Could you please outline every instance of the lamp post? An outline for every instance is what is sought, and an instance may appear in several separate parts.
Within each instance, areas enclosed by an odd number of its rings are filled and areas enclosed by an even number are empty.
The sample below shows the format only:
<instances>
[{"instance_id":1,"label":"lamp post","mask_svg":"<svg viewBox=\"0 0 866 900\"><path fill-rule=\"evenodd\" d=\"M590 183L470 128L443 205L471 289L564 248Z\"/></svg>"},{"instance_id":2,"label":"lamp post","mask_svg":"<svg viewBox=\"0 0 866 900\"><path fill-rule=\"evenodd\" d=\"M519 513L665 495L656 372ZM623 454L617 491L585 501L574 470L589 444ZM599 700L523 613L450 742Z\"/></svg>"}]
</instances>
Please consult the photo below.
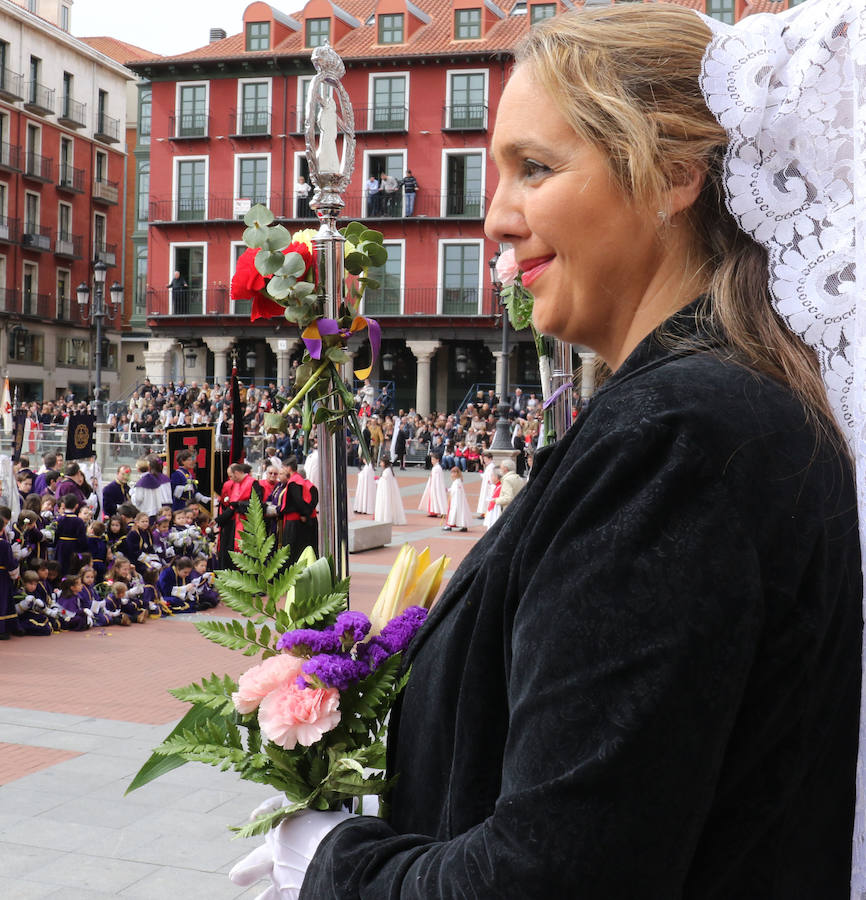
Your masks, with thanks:
<instances>
[{"instance_id":1,"label":"lamp post","mask_svg":"<svg viewBox=\"0 0 866 900\"><path fill-rule=\"evenodd\" d=\"M498 278L496 267L500 254L498 250L488 263L492 288L501 310L502 324L502 357L500 369L500 382L497 386L499 397L499 403L497 409L498 418L494 438L490 447L490 451L502 451L509 452L513 450L510 425L508 417L509 407L507 400L508 375L509 335L509 324L507 312L501 298L502 285Z\"/></svg>"},{"instance_id":2,"label":"lamp post","mask_svg":"<svg viewBox=\"0 0 866 900\"><path fill-rule=\"evenodd\" d=\"M105 317L113 317L115 309L121 305L123 298L123 288L117 281L111 286L109 308L106 307L104 293L107 267L103 261L98 259L94 265L93 279L94 283L93 299L87 316L87 306L90 299L90 291L86 283L82 282L77 289L77 298L82 316L89 318L96 327L95 370L95 415L98 422L103 421L102 386L102 346L104 322Z\"/></svg>"}]
</instances>

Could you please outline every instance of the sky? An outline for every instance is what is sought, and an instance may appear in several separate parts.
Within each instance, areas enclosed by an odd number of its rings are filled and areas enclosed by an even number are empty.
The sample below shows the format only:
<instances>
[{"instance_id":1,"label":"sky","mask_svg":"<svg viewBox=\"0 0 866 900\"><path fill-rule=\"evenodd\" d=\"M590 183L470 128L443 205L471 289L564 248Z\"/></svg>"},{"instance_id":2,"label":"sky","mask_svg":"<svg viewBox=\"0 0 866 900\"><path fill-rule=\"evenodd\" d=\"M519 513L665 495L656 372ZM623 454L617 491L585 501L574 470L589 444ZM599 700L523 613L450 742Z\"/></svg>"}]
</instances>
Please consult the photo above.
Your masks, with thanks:
<instances>
[{"instance_id":1,"label":"sky","mask_svg":"<svg viewBox=\"0 0 866 900\"><path fill-rule=\"evenodd\" d=\"M116 38L162 55L178 54L208 44L210 28L223 28L228 35L240 32L243 12L252 0L145 0L136 3L120 0L75 0L72 10L71 31L76 37L107 36ZM290 13L303 8L304 0L272 0L271 5L283 13Z\"/></svg>"}]
</instances>

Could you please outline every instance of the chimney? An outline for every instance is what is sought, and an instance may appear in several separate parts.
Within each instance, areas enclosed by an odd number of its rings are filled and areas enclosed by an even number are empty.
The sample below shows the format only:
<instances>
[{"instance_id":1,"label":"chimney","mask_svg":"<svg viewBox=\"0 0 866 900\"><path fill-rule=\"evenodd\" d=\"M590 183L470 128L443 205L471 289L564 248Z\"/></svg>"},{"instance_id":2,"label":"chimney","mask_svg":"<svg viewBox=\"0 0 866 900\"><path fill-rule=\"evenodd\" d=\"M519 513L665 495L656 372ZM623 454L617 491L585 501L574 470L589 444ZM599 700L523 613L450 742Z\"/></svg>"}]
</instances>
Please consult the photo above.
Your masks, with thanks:
<instances>
[{"instance_id":1,"label":"chimney","mask_svg":"<svg viewBox=\"0 0 866 900\"><path fill-rule=\"evenodd\" d=\"M221 28L210 28L210 34L209 43L213 43L224 39L228 36L225 30Z\"/></svg>"}]
</instances>

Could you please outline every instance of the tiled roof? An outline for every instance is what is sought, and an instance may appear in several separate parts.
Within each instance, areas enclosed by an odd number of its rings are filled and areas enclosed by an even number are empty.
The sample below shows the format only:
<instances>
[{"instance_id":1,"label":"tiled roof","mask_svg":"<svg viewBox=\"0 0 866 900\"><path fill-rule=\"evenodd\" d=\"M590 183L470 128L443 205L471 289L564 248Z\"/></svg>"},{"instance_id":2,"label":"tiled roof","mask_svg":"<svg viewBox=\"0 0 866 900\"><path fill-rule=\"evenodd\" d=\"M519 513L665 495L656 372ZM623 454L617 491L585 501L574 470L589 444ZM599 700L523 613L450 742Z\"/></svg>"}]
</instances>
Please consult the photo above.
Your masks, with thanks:
<instances>
[{"instance_id":1,"label":"tiled roof","mask_svg":"<svg viewBox=\"0 0 866 900\"><path fill-rule=\"evenodd\" d=\"M509 52L530 27L528 14L510 15L516 0L500 0L499 5L506 13L505 18L494 22L482 40L453 40L453 6L450 0L414 0L414 5L430 17L431 22L420 26L404 43L397 45L380 45L377 41L377 27L374 21L351 30L333 45L344 59L397 58L446 54L464 55ZM243 32L181 54L169 57L157 57L135 62L172 63L263 57L270 58L282 56L296 57L309 55L310 50L304 46L305 37L303 29L291 34L273 49L261 51L246 51ZM364 24L373 16L378 5L377 0L340 0L339 7ZM767 11L778 12L787 5L783 0L746 0L750 13ZM683 7L705 11L706 0L668 0ZM291 14L296 20L303 21L303 10ZM583 6L585 0L572 0L574 7Z\"/></svg>"},{"instance_id":2,"label":"tiled roof","mask_svg":"<svg viewBox=\"0 0 866 900\"><path fill-rule=\"evenodd\" d=\"M152 52L112 37L102 36L77 38L82 42L115 61L124 64L128 62L137 62L144 59L151 59L155 56Z\"/></svg>"}]
</instances>

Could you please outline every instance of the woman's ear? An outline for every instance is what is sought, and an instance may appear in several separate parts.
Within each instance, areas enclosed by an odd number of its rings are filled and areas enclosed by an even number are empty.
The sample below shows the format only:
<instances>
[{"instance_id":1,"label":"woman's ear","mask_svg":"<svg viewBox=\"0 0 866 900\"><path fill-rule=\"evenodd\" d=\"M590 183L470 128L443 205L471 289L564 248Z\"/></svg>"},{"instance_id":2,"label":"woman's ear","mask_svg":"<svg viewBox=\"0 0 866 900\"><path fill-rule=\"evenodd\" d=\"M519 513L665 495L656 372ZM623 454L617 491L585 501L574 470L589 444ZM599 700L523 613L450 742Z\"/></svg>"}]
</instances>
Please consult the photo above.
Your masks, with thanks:
<instances>
[{"instance_id":1,"label":"woman's ear","mask_svg":"<svg viewBox=\"0 0 866 900\"><path fill-rule=\"evenodd\" d=\"M696 201L703 187L706 176L706 169L702 166L688 166L674 173L674 183L665 193L664 202L664 208L659 211L665 213L665 218L670 219L693 205Z\"/></svg>"}]
</instances>

